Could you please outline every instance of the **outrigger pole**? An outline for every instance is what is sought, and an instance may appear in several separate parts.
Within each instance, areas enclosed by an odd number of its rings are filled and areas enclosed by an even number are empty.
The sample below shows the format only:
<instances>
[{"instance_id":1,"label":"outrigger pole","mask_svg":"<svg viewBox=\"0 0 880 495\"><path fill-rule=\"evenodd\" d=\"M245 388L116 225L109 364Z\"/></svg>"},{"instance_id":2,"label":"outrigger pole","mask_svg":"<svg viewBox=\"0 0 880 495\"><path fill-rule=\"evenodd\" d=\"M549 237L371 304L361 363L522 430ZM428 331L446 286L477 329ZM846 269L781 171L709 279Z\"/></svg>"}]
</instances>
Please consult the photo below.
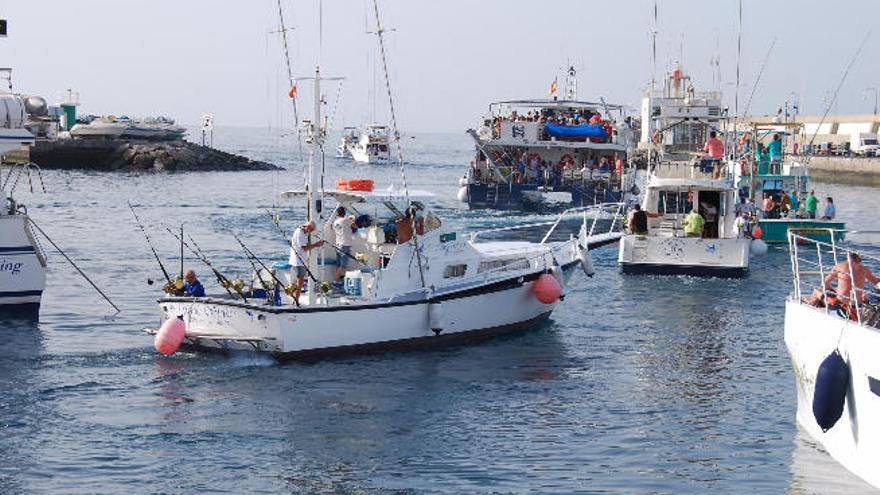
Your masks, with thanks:
<instances>
[{"instance_id":1,"label":"outrigger pole","mask_svg":"<svg viewBox=\"0 0 880 495\"><path fill-rule=\"evenodd\" d=\"M152 243L150 238L145 229L143 225L140 221L130 201L127 201L128 205L135 219L136 223L139 227L145 237L146 241L162 271L167 283L171 283L171 279L158 254ZM152 280L148 278L148 284L152 285Z\"/></svg>"},{"instance_id":2,"label":"outrigger pole","mask_svg":"<svg viewBox=\"0 0 880 495\"><path fill-rule=\"evenodd\" d=\"M380 52L382 59L385 82L389 104L389 109L394 139L397 144L397 153L402 183L406 199L408 204L408 208L412 207L409 196L399 129L397 123L387 64L386 52L384 42L384 32L381 23L378 6L378 0L373 0L374 10L376 22L376 34L379 44ZM417 260L421 284L424 289L426 286L423 264L418 238L418 234L414 228L413 235L414 250Z\"/></svg>"}]
</instances>

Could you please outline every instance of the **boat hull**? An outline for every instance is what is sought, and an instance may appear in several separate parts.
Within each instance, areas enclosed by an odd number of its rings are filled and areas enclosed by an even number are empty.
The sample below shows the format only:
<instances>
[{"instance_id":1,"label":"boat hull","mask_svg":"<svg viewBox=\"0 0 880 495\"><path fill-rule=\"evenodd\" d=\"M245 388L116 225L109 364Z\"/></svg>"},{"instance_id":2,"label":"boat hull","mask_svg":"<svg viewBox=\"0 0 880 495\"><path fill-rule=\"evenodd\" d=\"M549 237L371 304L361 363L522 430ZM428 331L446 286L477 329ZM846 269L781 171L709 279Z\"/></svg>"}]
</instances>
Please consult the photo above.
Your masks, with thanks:
<instances>
[{"instance_id":1,"label":"boat hull","mask_svg":"<svg viewBox=\"0 0 880 495\"><path fill-rule=\"evenodd\" d=\"M623 236L620 243L618 261L623 273L635 274L686 275L693 276L734 278L748 275L750 239L719 239L692 237L678 237L654 235L643 236L630 234Z\"/></svg>"},{"instance_id":2,"label":"boat hull","mask_svg":"<svg viewBox=\"0 0 880 495\"><path fill-rule=\"evenodd\" d=\"M831 314L826 314L825 310L789 300L785 308L784 338L794 371L798 398L797 421L813 438L820 442L830 455L846 468L875 487L880 488L880 472L875 467L880 454L880 363L875 356L880 346L880 331ZM814 418L812 408L817 372L821 362L837 348L850 367L850 381L842 416L832 428L823 433Z\"/></svg>"},{"instance_id":3,"label":"boat hull","mask_svg":"<svg viewBox=\"0 0 880 495\"><path fill-rule=\"evenodd\" d=\"M27 215L0 216L0 311L4 314L16 314L20 316L38 315L42 293L45 287L46 273L45 259L30 229Z\"/></svg>"},{"instance_id":4,"label":"boat hull","mask_svg":"<svg viewBox=\"0 0 880 495\"><path fill-rule=\"evenodd\" d=\"M748 275L748 267L719 267L699 265L673 265L642 263L637 264L621 264L621 273L630 274L667 275L674 276L679 275L701 277L734 278L742 278Z\"/></svg>"},{"instance_id":5,"label":"boat hull","mask_svg":"<svg viewBox=\"0 0 880 495\"><path fill-rule=\"evenodd\" d=\"M515 276L472 287L464 287L411 300L360 305L316 306L296 308L253 305L230 300L168 298L159 300L163 320L182 315L187 325L186 343L189 347L218 350L253 350L269 353L281 359L291 359L433 347L482 339L526 329L549 317L557 302L545 305L536 299L532 286L542 271L529 274ZM562 270L562 285L580 263L571 261Z\"/></svg>"},{"instance_id":6,"label":"boat hull","mask_svg":"<svg viewBox=\"0 0 880 495\"><path fill-rule=\"evenodd\" d=\"M534 184L519 184L501 185L478 183L468 183L467 188L467 202L470 209L489 209L523 211L543 211L564 209L574 207L621 201L624 194L620 191L609 191L603 190L598 193L592 188L565 185L553 188L553 193L566 193L570 195L570 201L557 203L545 203L529 200L530 193L537 193L539 186Z\"/></svg>"},{"instance_id":7,"label":"boat hull","mask_svg":"<svg viewBox=\"0 0 880 495\"><path fill-rule=\"evenodd\" d=\"M788 230L794 230L800 235L812 240L829 243L833 240L830 232L834 231L834 241L838 242L843 240L845 236L845 223L841 222L806 219L763 219L758 221L758 225L761 229L762 233L761 239L767 243L788 243Z\"/></svg>"}]
</instances>

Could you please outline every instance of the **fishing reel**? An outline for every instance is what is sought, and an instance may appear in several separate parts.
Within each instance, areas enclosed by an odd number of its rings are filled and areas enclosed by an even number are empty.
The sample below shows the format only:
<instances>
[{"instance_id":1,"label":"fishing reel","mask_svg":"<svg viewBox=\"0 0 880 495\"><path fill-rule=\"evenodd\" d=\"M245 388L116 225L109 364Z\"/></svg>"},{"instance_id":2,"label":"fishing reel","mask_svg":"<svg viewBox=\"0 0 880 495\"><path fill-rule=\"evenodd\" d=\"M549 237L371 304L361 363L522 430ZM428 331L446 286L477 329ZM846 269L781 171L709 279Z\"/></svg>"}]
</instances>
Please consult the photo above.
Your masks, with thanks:
<instances>
[{"instance_id":1,"label":"fishing reel","mask_svg":"<svg viewBox=\"0 0 880 495\"><path fill-rule=\"evenodd\" d=\"M183 295L183 281L179 276L174 279L170 281L163 286L163 291L170 295L178 296Z\"/></svg>"},{"instance_id":2,"label":"fishing reel","mask_svg":"<svg viewBox=\"0 0 880 495\"><path fill-rule=\"evenodd\" d=\"M288 285L283 288L284 293L290 297L293 298L295 295L295 287L292 285Z\"/></svg>"},{"instance_id":3,"label":"fishing reel","mask_svg":"<svg viewBox=\"0 0 880 495\"><path fill-rule=\"evenodd\" d=\"M330 292L331 288L331 284L325 281L326 282L321 282L318 288L318 289L321 294L326 294Z\"/></svg>"}]
</instances>

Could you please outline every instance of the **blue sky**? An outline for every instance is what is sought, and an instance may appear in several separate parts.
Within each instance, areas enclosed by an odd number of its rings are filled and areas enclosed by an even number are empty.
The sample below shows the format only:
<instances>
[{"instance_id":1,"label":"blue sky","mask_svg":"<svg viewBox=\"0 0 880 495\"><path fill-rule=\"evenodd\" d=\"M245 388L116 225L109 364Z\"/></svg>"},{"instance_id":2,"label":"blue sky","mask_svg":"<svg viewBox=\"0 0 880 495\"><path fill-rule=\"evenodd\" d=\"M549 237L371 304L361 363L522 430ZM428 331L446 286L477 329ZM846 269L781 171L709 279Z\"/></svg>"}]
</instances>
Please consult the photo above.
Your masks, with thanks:
<instances>
[{"instance_id":1,"label":"blue sky","mask_svg":"<svg viewBox=\"0 0 880 495\"><path fill-rule=\"evenodd\" d=\"M13 66L16 90L56 99L67 87L79 91L85 112L98 114L171 115L183 122L196 122L203 112L215 113L217 125L273 126L290 121L286 77L279 38L276 0L0 0L2 15L9 19L10 37L0 41L0 65ZM580 68L580 96L636 106L651 77L652 0L526 2L517 0L462 1L380 0L380 8L388 33L389 61L401 128L411 131L461 132L476 122L492 100L545 96L551 80L569 60ZM799 99L803 113L820 113L864 35L880 20L880 2L872 0L819 1L743 0L743 38L740 103L743 107L774 37L777 41L752 102L752 113L772 113L788 98ZM319 59L326 74L346 76L333 126L357 125L371 118L376 39L365 32L373 27L372 0L323 0L323 42L318 42L318 0L282 0L288 19L295 74L310 75ZM732 109L736 65L737 1L659 0L658 75L679 59L700 89L712 89L715 76L710 60L720 57L721 86ZM872 35L846 81L833 112L870 113L874 96L864 99L865 88L880 86L880 31ZM300 84L300 106L310 111L310 84ZM379 121L388 114L383 90L375 102ZM336 86L325 86L329 110L336 101Z\"/></svg>"}]
</instances>

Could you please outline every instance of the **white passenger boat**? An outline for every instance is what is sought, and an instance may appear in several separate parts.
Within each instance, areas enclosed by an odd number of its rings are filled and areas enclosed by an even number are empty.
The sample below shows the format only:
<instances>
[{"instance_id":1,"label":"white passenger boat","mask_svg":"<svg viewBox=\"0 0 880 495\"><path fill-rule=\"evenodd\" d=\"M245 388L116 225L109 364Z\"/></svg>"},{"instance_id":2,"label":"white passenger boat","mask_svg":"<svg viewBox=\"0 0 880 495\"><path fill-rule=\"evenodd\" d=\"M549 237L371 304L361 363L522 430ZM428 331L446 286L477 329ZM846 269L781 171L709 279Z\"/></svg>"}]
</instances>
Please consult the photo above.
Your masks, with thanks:
<instances>
[{"instance_id":1,"label":"white passenger boat","mask_svg":"<svg viewBox=\"0 0 880 495\"><path fill-rule=\"evenodd\" d=\"M834 233L828 233L829 242L818 241L791 231L789 238L793 274L794 290L785 305L784 339L791 359L797 388L797 422L822 445L831 457L876 488L880 488L880 473L875 466L880 456L880 362L877 358L880 346L880 309L877 305L879 290L869 285L862 290L850 274L860 272L857 263L878 271L880 259L857 253L836 243ZM825 279L838 263L837 274L826 285ZM844 288L834 287L834 279L844 282Z\"/></svg>"},{"instance_id":2,"label":"white passenger boat","mask_svg":"<svg viewBox=\"0 0 880 495\"><path fill-rule=\"evenodd\" d=\"M345 159L352 159L352 149L356 146L360 139L360 131L355 127L345 127L342 132L339 145L337 147L336 158Z\"/></svg>"},{"instance_id":3,"label":"white passenger boat","mask_svg":"<svg viewBox=\"0 0 880 495\"><path fill-rule=\"evenodd\" d=\"M391 159L390 134L388 127L374 123L365 126L360 135L359 139L351 149L351 157L355 162L367 164L390 163Z\"/></svg>"},{"instance_id":4,"label":"white passenger boat","mask_svg":"<svg viewBox=\"0 0 880 495\"><path fill-rule=\"evenodd\" d=\"M561 98L502 101L491 103L478 128L467 130L475 145L474 156L465 175L460 180L458 198L472 209L483 208L520 211L557 211L576 206L623 201L631 185L632 174L628 173L628 158L634 145L633 131L624 116L623 107L619 105L577 100L577 71L571 66L565 79L565 96Z\"/></svg>"},{"instance_id":5,"label":"white passenger boat","mask_svg":"<svg viewBox=\"0 0 880 495\"><path fill-rule=\"evenodd\" d=\"M549 224L520 226L503 230L548 228L548 232L536 242L495 240L479 242L500 232L484 232L465 238L442 222L416 194L402 189L369 192L369 181L358 181L354 191L321 191L319 175L325 130L320 127L320 101L315 102L315 118L306 123L311 152L306 190L284 193L286 198L305 198L308 216L320 226L326 220L322 208L329 199L371 219L354 237L352 251L358 262L350 264L345 276L346 294L337 294L329 289L336 270L334 249L325 244L324 252L308 256L309 280L306 293L294 300L291 269L283 263L275 266L275 277L261 271L256 278L273 280L266 291L256 286L244 296L230 294L200 298L164 297L158 301L163 322L180 318L185 324L184 344L199 348L256 350L284 358L431 346L500 334L529 327L549 317L561 297L543 296L541 286L558 284L563 292L571 273L580 266L589 267L588 249L619 240L620 204L574 209ZM573 216L579 226L578 236L564 234L562 230ZM320 73L316 70L316 95L320 95ZM409 221L409 234L404 226Z\"/></svg>"}]
</instances>

